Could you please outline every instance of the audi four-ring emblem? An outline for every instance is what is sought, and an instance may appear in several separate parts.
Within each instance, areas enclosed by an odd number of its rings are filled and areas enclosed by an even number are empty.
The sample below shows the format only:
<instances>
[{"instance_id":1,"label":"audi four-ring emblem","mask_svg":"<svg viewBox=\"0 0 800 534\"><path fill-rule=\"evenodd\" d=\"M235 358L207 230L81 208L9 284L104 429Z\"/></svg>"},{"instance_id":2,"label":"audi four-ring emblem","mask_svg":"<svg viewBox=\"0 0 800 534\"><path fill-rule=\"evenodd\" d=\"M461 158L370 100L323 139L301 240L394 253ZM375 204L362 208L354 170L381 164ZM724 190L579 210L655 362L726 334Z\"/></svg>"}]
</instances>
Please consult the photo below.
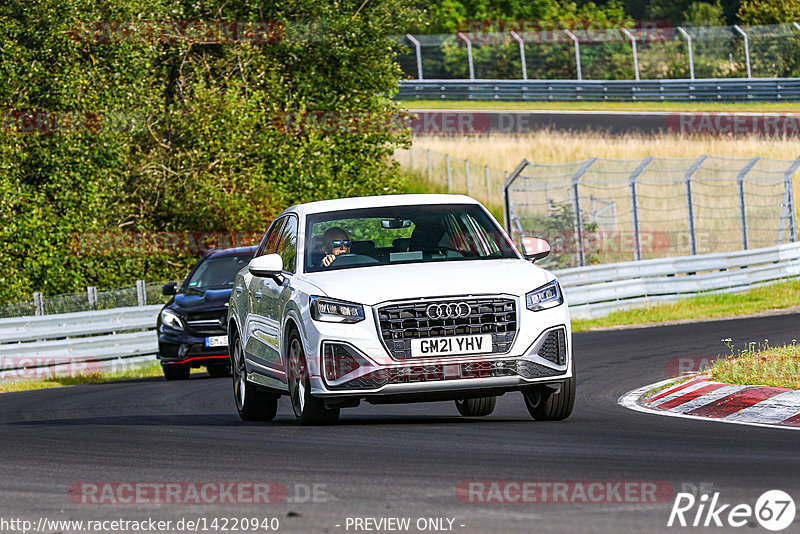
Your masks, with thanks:
<instances>
[{"instance_id":1,"label":"audi four-ring emblem","mask_svg":"<svg viewBox=\"0 0 800 534\"><path fill-rule=\"evenodd\" d=\"M467 317L470 313L470 306L465 302L439 304L431 304L426 309L427 316L433 319L443 319Z\"/></svg>"}]
</instances>

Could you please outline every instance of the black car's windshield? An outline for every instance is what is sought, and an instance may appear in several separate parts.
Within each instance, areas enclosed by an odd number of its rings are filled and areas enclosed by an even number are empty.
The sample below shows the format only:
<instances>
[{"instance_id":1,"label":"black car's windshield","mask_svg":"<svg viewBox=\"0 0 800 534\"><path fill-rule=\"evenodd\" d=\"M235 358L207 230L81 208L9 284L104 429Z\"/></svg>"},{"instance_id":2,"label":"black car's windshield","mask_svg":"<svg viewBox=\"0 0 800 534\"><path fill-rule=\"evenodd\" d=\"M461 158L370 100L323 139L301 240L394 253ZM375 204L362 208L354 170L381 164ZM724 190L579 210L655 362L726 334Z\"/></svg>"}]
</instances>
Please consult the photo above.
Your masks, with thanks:
<instances>
[{"instance_id":1,"label":"black car's windshield","mask_svg":"<svg viewBox=\"0 0 800 534\"><path fill-rule=\"evenodd\" d=\"M321 213L307 216L305 246L305 272L310 272L385 264L454 261L506 258L518 258L513 246L487 214L477 205L454 204L450 205L396 206Z\"/></svg>"},{"instance_id":2,"label":"black car's windshield","mask_svg":"<svg viewBox=\"0 0 800 534\"><path fill-rule=\"evenodd\" d=\"M228 255L205 258L193 272L183 288L190 290L201 291L209 289L225 289L232 288L236 273L249 263L252 258L252 254L247 254L243 255Z\"/></svg>"}]
</instances>

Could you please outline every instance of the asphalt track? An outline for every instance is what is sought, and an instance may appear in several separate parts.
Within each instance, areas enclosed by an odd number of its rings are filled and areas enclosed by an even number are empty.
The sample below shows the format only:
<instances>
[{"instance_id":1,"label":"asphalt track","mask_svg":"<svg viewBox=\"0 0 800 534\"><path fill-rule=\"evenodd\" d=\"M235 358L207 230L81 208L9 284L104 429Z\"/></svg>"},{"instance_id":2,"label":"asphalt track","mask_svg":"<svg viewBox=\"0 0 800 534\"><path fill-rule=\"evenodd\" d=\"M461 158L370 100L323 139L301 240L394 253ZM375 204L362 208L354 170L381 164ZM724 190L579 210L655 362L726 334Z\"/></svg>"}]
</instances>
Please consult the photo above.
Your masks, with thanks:
<instances>
[{"instance_id":1,"label":"asphalt track","mask_svg":"<svg viewBox=\"0 0 800 534\"><path fill-rule=\"evenodd\" d=\"M753 503L767 489L784 489L800 503L800 432L662 417L626 410L616 400L629 390L666 378L669 359L681 356L714 356L726 350L720 340L731 337L737 346L766 339L773 345L799 338L800 314L576 334L573 341L578 373L578 399L572 416L564 422L543 423L530 420L518 393L502 396L493 415L484 419L460 419L452 403L362 407L343 411L341 425L326 428L298 427L284 398L275 423L247 424L237 419L229 379L212 379L200 374L183 383L156 379L5 394L0 397L0 519L158 519L248 517L278 517L281 532L356 532L346 528L348 517L410 517L414 533L417 518L444 517L454 519L453 532L637 532L702 530L666 528L673 499L653 504L617 503L469 503L456 498L455 488L464 481L655 481L669 484L675 492L701 486L719 491L722 503ZM69 488L78 482L277 482L287 487L291 500L266 505L128 504L79 504L69 498ZM304 502L305 489L317 483L317 502ZM767 532L757 525L736 530ZM800 518L786 532L799 531ZM716 532L730 532L732 528L710 528Z\"/></svg>"}]
</instances>

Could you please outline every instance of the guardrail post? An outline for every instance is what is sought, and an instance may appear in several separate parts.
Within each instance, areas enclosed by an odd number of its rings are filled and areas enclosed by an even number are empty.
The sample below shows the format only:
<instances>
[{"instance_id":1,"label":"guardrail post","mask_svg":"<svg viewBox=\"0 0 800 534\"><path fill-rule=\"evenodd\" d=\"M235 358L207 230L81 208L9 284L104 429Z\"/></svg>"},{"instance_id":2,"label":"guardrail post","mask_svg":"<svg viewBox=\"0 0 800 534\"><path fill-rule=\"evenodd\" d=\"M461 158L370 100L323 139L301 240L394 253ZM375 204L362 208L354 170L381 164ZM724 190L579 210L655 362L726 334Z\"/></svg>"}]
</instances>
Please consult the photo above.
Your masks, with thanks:
<instances>
[{"instance_id":1,"label":"guardrail post","mask_svg":"<svg viewBox=\"0 0 800 534\"><path fill-rule=\"evenodd\" d=\"M468 59L470 80L475 80L474 73L473 57L472 48L472 44L470 39L466 37L464 33L458 31L457 36L465 42L467 46Z\"/></svg>"},{"instance_id":2,"label":"guardrail post","mask_svg":"<svg viewBox=\"0 0 800 534\"><path fill-rule=\"evenodd\" d=\"M580 204L579 187L579 181L582 176L585 175L598 158L594 157L587 160L577 171L571 178L572 188L572 192L575 216L575 230L577 242L577 257L579 266L585 266L585 257L584 242Z\"/></svg>"},{"instance_id":3,"label":"guardrail post","mask_svg":"<svg viewBox=\"0 0 800 534\"><path fill-rule=\"evenodd\" d=\"M687 41L688 47L688 53L690 72L690 79L695 80L694 66L693 53L692 39L690 35L681 27L677 27L677 30L684 36Z\"/></svg>"},{"instance_id":4,"label":"guardrail post","mask_svg":"<svg viewBox=\"0 0 800 534\"><path fill-rule=\"evenodd\" d=\"M430 149L426 149L427 157L428 178L429 179L427 180L432 181L432 170L431 153Z\"/></svg>"},{"instance_id":5,"label":"guardrail post","mask_svg":"<svg viewBox=\"0 0 800 534\"><path fill-rule=\"evenodd\" d=\"M97 304L97 290L96 286L87 286L87 296L90 307L95 308Z\"/></svg>"},{"instance_id":6,"label":"guardrail post","mask_svg":"<svg viewBox=\"0 0 800 534\"><path fill-rule=\"evenodd\" d=\"M743 31L741 27L737 25L732 26L742 35L744 39L745 53L746 62L747 78L752 78L751 73L751 67L749 49L749 42L747 33Z\"/></svg>"},{"instance_id":7,"label":"guardrail post","mask_svg":"<svg viewBox=\"0 0 800 534\"><path fill-rule=\"evenodd\" d=\"M740 212L740 222L742 245L743 250L748 249L746 212L746 208L744 190L744 179L747 174L761 158L761 156L756 156L749 161L747 165L745 165L736 177L738 191Z\"/></svg>"},{"instance_id":8,"label":"guardrail post","mask_svg":"<svg viewBox=\"0 0 800 534\"><path fill-rule=\"evenodd\" d=\"M693 203L691 181L693 176L703 163L709 156L707 155L703 155L698 157L684 176L686 191L687 207L688 225L690 237L690 246L692 255L697 255L696 230L695 225Z\"/></svg>"},{"instance_id":9,"label":"guardrail post","mask_svg":"<svg viewBox=\"0 0 800 534\"><path fill-rule=\"evenodd\" d=\"M505 228L510 237L512 235L511 220L511 216L512 208L510 200L509 189L521 173L530 163L527 159L523 159L510 175L505 170L505 180L503 184L503 216Z\"/></svg>"},{"instance_id":10,"label":"guardrail post","mask_svg":"<svg viewBox=\"0 0 800 534\"><path fill-rule=\"evenodd\" d=\"M465 161L465 168L466 186L467 196L470 196L470 175L469 162L466 158Z\"/></svg>"},{"instance_id":11,"label":"guardrail post","mask_svg":"<svg viewBox=\"0 0 800 534\"><path fill-rule=\"evenodd\" d=\"M44 307L43 296L41 292L34 292L33 297L35 311L34 312L35 315L38 316L44 315Z\"/></svg>"},{"instance_id":12,"label":"guardrail post","mask_svg":"<svg viewBox=\"0 0 800 534\"><path fill-rule=\"evenodd\" d=\"M641 260L641 255L640 236L636 187L636 180L655 157L650 156L645 158L629 176L629 181L631 200L633 234L634 260Z\"/></svg>"},{"instance_id":13,"label":"guardrail post","mask_svg":"<svg viewBox=\"0 0 800 534\"><path fill-rule=\"evenodd\" d=\"M416 39L410 34L406 34L406 37L414 44L416 51L416 57L418 76L418 80L423 80L422 60L421 55L421 47L420 42Z\"/></svg>"},{"instance_id":14,"label":"guardrail post","mask_svg":"<svg viewBox=\"0 0 800 534\"><path fill-rule=\"evenodd\" d=\"M575 53L577 74L577 80L582 80L582 74L580 54L580 48L578 39L570 30L566 29L565 32L574 42Z\"/></svg>"},{"instance_id":15,"label":"guardrail post","mask_svg":"<svg viewBox=\"0 0 800 534\"><path fill-rule=\"evenodd\" d=\"M784 225L784 221L788 220L790 238L790 242L797 242L797 230L796 217L793 199L793 190L792 186L794 173L800 166L800 158L797 158L789 168L784 175L784 185L785 183L784 198L778 238L778 244L781 244L783 240Z\"/></svg>"},{"instance_id":16,"label":"guardrail post","mask_svg":"<svg viewBox=\"0 0 800 534\"><path fill-rule=\"evenodd\" d=\"M144 280L136 280L136 286L138 305L141 307L146 306L147 302L146 287Z\"/></svg>"},{"instance_id":17,"label":"guardrail post","mask_svg":"<svg viewBox=\"0 0 800 534\"><path fill-rule=\"evenodd\" d=\"M519 43L521 63L522 75L523 81L528 79L527 73L525 52L524 45L524 41L513 29L510 33Z\"/></svg>"},{"instance_id":18,"label":"guardrail post","mask_svg":"<svg viewBox=\"0 0 800 534\"><path fill-rule=\"evenodd\" d=\"M636 39L632 33L626 28L622 28L621 31L631 40L632 46L633 60L634 66L635 80L639 81L640 79L637 46Z\"/></svg>"},{"instance_id":19,"label":"guardrail post","mask_svg":"<svg viewBox=\"0 0 800 534\"><path fill-rule=\"evenodd\" d=\"M447 186L448 193L449 192L451 192L452 188L452 175L451 171L450 158L449 154L445 155L446 164Z\"/></svg>"}]
</instances>

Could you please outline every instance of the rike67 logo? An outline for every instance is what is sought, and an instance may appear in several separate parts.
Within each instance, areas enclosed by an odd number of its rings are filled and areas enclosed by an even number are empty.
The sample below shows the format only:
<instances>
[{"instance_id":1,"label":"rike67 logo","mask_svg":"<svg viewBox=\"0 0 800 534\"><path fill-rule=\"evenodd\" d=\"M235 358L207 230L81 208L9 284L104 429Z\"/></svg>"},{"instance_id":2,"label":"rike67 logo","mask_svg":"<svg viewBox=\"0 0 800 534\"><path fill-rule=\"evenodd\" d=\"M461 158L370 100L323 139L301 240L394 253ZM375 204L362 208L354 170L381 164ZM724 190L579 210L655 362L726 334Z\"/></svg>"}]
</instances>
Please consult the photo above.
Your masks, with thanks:
<instances>
[{"instance_id":1,"label":"rike67 logo","mask_svg":"<svg viewBox=\"0 0 800 534\"><path fill-rule=\"evenodd\" d=\"M690 493L678 493L670 514L667 526L696 527L732 527L755 526L756 521L761 527L771 531L781 531L791 525L795 518L796 508L792 497L782 490L769 490L758 498L754 506L744 503L734 505L720 502L720 493L716 492L711 495L705 493L697 497Z\"/></svg>"}]
</instances>

